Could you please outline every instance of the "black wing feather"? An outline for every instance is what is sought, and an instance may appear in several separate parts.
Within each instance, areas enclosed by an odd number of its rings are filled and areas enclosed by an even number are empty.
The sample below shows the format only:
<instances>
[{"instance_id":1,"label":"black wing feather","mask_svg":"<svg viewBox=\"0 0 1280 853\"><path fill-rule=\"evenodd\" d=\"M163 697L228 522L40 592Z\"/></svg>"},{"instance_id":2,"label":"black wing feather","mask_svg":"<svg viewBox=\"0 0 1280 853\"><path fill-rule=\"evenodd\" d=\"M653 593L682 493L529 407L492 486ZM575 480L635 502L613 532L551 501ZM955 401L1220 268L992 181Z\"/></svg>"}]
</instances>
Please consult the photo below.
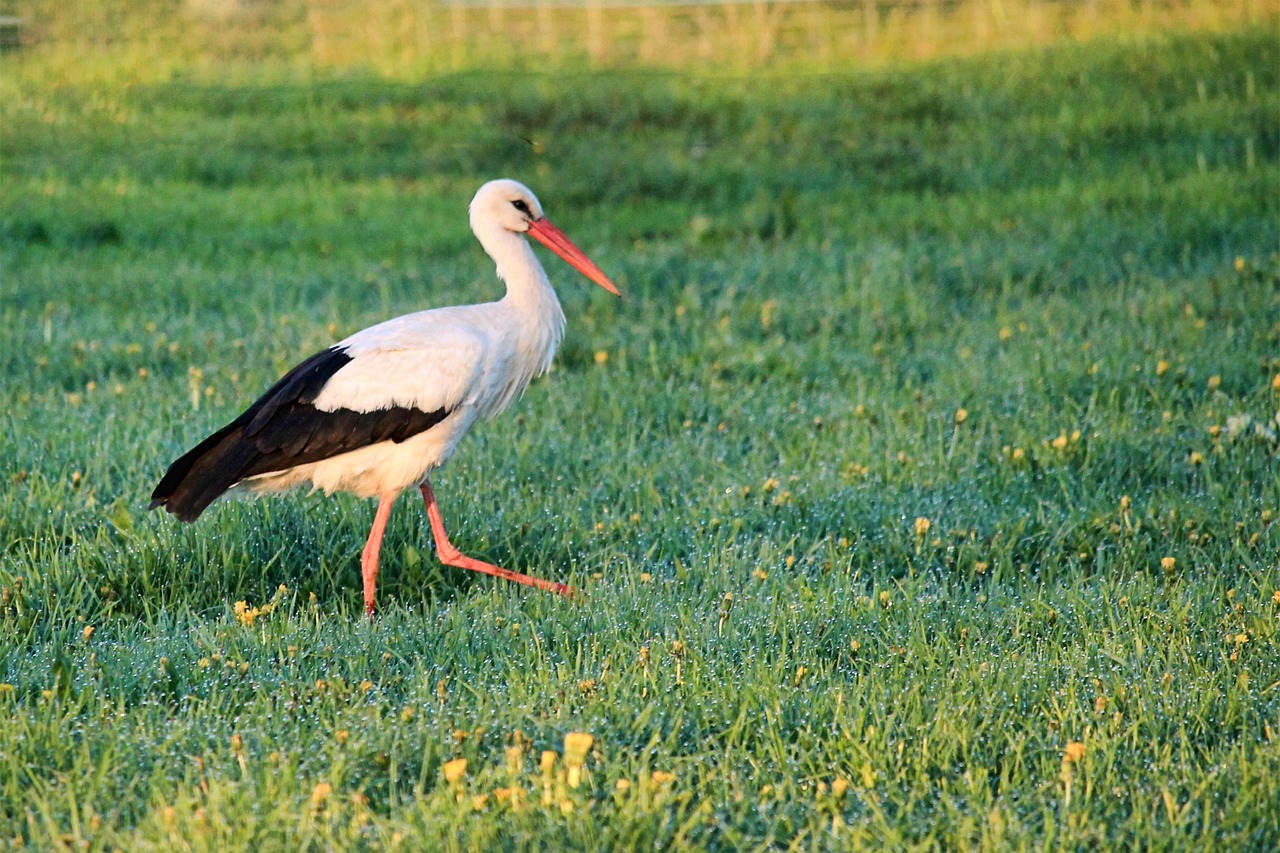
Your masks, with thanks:
<instances>
[{"instance_id":1,"label":"black wing feather","mask_svg":"<svg viewBox=\"0 0 1280 853\"><path fill-rule=\"evenodd\" d=\"M276 472L318 461L387 440L399 443L432 427L449 415L446 410L426 412L410 407L392 407L366 412L343 409L321 412L313 404L329 380L353 359L343 348L333 346L305 360L292 369L237 418L195 446L171 465L152 494L150 508L163 507L183 521L193 521L226 490L249 477Z\"/></svg>"}]
</instances>

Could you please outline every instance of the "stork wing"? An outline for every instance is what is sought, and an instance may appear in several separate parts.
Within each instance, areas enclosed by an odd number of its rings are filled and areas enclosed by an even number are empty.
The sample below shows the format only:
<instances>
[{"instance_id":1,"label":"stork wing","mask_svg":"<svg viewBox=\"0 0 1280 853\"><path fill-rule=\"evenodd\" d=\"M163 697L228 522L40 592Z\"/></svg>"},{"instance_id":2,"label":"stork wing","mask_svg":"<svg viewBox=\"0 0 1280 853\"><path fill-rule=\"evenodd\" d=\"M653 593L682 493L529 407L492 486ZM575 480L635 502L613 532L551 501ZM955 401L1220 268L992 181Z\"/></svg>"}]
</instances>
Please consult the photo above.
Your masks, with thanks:
<instances>
[{"instance_id":1,"label":"stork wing","mask_svg":"<svg viewBox=\"0 0 1280 853\"><path fill-rule=\"evenodd\" d=\"M287 373L243 413L173 463L152 494L151 509L160 505L183 520L193 521L223 492L246 478L308 464L383 441L401 442L433 427L464 401L482 360L483 341L465 334L437 339L431 345L389 349L394 340L378 340L385 324L358 334L303 361Z\"/></svg>"}]
</instances>

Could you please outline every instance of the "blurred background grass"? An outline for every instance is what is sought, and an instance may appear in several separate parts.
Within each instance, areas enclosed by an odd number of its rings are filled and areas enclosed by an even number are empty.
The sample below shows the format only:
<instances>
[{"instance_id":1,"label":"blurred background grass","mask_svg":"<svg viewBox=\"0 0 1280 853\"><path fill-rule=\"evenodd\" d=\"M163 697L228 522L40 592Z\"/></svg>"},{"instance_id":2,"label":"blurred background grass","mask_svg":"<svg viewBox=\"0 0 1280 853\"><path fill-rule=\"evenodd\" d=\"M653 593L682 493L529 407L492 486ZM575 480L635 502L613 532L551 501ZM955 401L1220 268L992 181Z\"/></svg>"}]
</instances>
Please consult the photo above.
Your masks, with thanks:
<instances>
[{"instance_id":1,"label":"blurred background grass","mask_svg":"<svg viewBox=\"0 0 1280 853\"><path fill-rule=\"evenodd\" d=\"M179 72L228 81L243 72L259 78L265 73L310 74L363 69L400 80L448 71L657 68L744 73L764 69L823 71L1046 45L1107 35L1264 26L1280 7L1275 0L847 0L843 2L619 2L615 0L301 0L109 0L69 4L56 0L32 0L0 7L0 12L20 16L23 43L40 51L39 73L66 80L105 79L157 81Z\"/></svg>"}]
</instances>

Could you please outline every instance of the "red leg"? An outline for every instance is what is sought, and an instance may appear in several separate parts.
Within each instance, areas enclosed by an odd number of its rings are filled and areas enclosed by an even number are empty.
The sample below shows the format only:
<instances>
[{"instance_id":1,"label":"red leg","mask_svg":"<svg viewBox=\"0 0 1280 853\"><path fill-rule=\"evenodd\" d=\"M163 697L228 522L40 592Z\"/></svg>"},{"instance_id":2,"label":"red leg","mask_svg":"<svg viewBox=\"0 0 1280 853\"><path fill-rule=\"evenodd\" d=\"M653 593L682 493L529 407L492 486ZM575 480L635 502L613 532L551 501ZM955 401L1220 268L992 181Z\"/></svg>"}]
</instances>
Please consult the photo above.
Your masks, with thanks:
<instances>
[{"instance_id":1,"label":"red leg","mask_svg":"<svg viewBox=\"0 0 1280 853\"><path fill-rule=\"evenodd\" d=\"M461 553L448 539L437 502L428 480L424 480L420 488L423 496L440 560L444 564L496 576L518 583L550 591L571 598L576 594L576 590L570 586L514 572L467 556Z\"/></svg>"},{"instance_id":2,"label":"red leg","mask_svg":"<svg viewBox=\"0 0 1280 853\"><path fill-rule=\"evenodd\" d=\"M390 494L381 497L367 541L362 553L362 570L365 607L367 615L372 617L375 607L375 598L376 580L379 568L379 555L382 540L392 507L398 495Z\"/></svg>"}]
</instances>

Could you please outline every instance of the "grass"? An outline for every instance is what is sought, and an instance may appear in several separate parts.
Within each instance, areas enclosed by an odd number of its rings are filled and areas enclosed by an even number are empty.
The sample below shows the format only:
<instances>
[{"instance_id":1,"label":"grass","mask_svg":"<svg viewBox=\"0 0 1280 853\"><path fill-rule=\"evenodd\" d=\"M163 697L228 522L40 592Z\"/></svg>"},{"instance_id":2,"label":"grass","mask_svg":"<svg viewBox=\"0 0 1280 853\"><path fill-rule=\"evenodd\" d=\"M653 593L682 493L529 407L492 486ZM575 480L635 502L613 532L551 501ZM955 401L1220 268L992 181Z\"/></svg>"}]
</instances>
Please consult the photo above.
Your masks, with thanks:
<instances>
[{"instance_id":1,"label":"grass","mask_svg":"<svg viewBox=\"0 0 1280 853\"><path fill-rule=\"evenodd\" d=\"M453 75L409 83L356 75L239 84L208 80L43 84L38 56L4 61L0 343L0 837L38 849L689 849L1026 848L1273 849L1280 838L1280 750L1278 379L1280 372L1280 81L1267 28L1216 34L1143 37L872 72L739 78L641 72ZM192 527L144 511L149 491L169 460L230 417L303 354L400 311L495 296L490 268L465 229L464 206L481 180L505 173L531 183L554 218L625 290L615 302L550 262L570 323L557 368L497 423L477 430L435 485L463 550L587 590L580 605L439 567L419 507L405 499L387 533L379 620L362 619L357 556L373 509L355 499L304 497L219 505Z\"/></svg>"},{"instance_id":2,"label":"grass","mask_svg":"<svg viewBox=\"0 0 1280 853\"><path fill-rule=\"evenodd\" d=\"M865 66L1052 45L1117 33L1159 33L1171 30L1226 30L1268 26L1280 9L1279 0L1050 0L855 0L841 3L666 0L641 5L613 0L383 0L375 4L346 0L144 0L103 0L71 7L59 0L26 0L18 6L0 3L0 12L21 17L25 42L40 46L40 71L49 77L84 81L163 80L195 73L218 79L261 79L265 70L285 68L295 77L363 69L402 78L467 70L534 71L641 67L748 73L764 68L805 72L847 70L852 62Z\"/></svg>"}]
</instances>

